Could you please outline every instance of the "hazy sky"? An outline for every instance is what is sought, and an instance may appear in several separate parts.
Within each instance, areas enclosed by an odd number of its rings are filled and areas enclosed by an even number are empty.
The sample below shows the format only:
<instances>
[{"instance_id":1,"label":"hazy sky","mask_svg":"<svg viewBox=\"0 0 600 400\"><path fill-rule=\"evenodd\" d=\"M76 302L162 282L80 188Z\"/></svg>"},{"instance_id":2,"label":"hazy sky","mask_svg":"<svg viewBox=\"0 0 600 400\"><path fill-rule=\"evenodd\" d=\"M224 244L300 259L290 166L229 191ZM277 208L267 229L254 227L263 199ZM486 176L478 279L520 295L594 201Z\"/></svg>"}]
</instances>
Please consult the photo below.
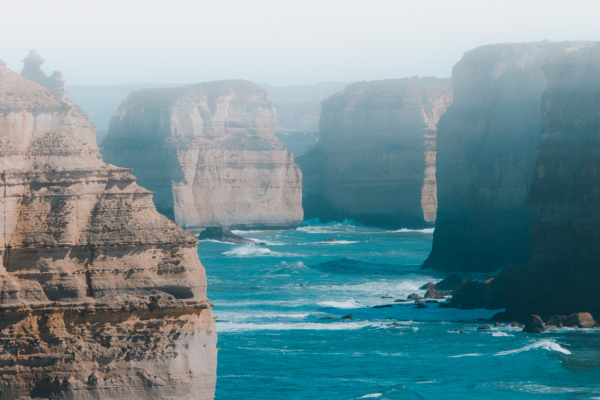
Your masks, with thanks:
<instances>
[{"instance_id":1,"label":"hazy sky","mask_svg":"<svg viewBox=\"0 0 600 400\"><path fill-rule=\"evenodd\" d=\"M190 83L221 79L240 78L277 85L312 84L323 81L351 81L431 75L442 77L450 77L452 67L468 49L490 43L547 40L600 40L600 0L333 0L211 0L148 0L43 0L4 0L0 8L0 57L8 63L9 68L20 72L23 59L33 47L47 60L45 68L48 73L56 69L64 73L68 85L94 84L99 85L146 82L159 83Z\"/></svg>"}]
</instances>

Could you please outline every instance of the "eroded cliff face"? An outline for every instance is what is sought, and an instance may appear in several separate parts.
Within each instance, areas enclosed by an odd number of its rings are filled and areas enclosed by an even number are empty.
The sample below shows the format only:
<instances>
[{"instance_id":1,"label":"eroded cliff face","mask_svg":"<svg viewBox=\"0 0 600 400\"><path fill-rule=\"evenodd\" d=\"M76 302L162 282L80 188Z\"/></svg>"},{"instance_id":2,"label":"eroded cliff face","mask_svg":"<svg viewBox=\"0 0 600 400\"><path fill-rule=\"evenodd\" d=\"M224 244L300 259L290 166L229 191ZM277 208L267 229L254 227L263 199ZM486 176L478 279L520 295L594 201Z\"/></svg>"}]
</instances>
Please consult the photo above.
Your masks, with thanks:
<instances>
[{"instance_id":1,"label":"eroded cliff face","mask_svg":"<svg viewBox=\"0 0 600 400\"><path fill-rule=\"evenodd\" d=\"M7 69L5 63L0 60L0 207L0 251L2 258L0 269L0 399L39 398L66 399L213 399L216 378L216 335L210 304L207 299L205 274L196 252L197 239L154 210L151 192L138 186L129 170L104 163L100 157L90 125L73 105L56 97L53 92Z\"/></svg>"},{"instance_id":2,"label":"eroded cliff face","mask_svg":"<svg viewBox=\"0 0 600 400\"><path fill-rule=\"evenodd\" d=\"M111 121L109 133L103 142L103 154L106 160L117 165L133 168L139 183L155 192L154 201L159 211L191 231L199 231L207 227L254 228L292 228L299 225L303 217L301 202L301 172L294 162L293 156L274 135L276 116L275 108L268 98L268 93L247 81L232 80L214 82L169 89L151 89L134 92L124 101Z\"/></svg>"},{"instance_id":3,"label":"eroded cliff face","mask_svg":"<svg viewBox=\"0 0 600 400\"><path fill-rule=\"evenodd\" d=\"M339 220L350 218L365 224L381 226L416 228L431 226L436 218L437 201L436 194L436 123L452 101L450 79L424 78L414 78L366 82L349 85L342 91L333 95L322 103L319 140L315 148L296 160L303 172L303 205L306 219Z\"/></svg>"},{"instance_id":4,"label":"eroded cliff face","mask_svg":"<svg viewBox=\"0 0 600 400\"><path fill-rule=\"evenodd\" d=\"M545 319L555 314L565 315L584 311L591 312L596 318L600 318L600 299L598 295L597 284L600 278L600 53L600 44L566 48L551 58L543 68L548 78L549 86L542 98L542 133L529 202L533 206L534 214L531 232L531 260L527 265L520 285L516 286L509 297L508 315L521 315L536 314Z\"/></svg>"},{"instance_id":5,"label":"eroded cliff face","mask_svg":"<svg viewBox=\"0 0 600 400\"><path fill-rule=\"evenodd\" d=\"M537 151L540 138L540 117L541 95L547 87L547 80L541 68L548 56L574 44L566 43L539 42L541 43L488 45L468 52L453 69L454 102L438 123L437 154L437 187L438 209L432 252L422 267L448 271L470 271L491 272L506 266L521 266L529 257L532 208L527 202L527 196L534 174Z\"/></svg>"}]
</instances>

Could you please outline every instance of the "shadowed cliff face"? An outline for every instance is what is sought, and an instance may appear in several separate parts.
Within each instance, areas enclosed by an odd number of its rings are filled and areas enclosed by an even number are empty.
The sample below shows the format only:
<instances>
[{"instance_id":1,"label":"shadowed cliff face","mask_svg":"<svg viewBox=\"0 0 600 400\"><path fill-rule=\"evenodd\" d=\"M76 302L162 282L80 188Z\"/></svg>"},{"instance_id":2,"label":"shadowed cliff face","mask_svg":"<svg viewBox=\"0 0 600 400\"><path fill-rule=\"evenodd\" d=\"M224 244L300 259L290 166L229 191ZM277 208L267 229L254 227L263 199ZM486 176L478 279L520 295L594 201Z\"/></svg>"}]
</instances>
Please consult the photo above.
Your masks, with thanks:
<instances>
[{"instance_id":1,"label":"shadowed cliff face","mask_svg":"<svg viewBox=\"0 0 600 400\"><path fill-rule=\"evenodd\" d=\"M453 99L449 80L430 78L410 78L406 79L355 83L332 96L322 103L319 142L315 148L297 159L303 173L303 205L306 219L318 217L323 220L338 220L349 218L368 225L417 228L431 225L435 221L437 205L435 183L436 123Z\"/></svg>"},{"instance_id":2,"label":"shadowed cliff face","mask_svg":"<svg viewBox=\"0 0 600 400\"><path fill-rule=\"evenodd\" d=\"M553 56L543 68L549 80L549 86L542 98L542 134L529 201L534 210L531 237L532 256L521 283L509 297L508 313L525 315L533 313L546 318L552 315L586 311L591 312L596 318L600 317L600 297L597 286L600 276L600 45L568 48Z\"/></svg>"},{"instance_id":3,"label":"shadowed cliff face","mask_svg":"<svg viewBox=\"0 0 600 400\"><path fill-rule=\"evenodd\" d=\"M67 399L154 399L177 398L213 399L216 378L216 337L210 304L207 299L205 273L196 253L197 239L154 210L151 192L138 186L129 170L103 163L97 150L93 127L85 115L69 102L59 99L52 91L7 69L0 60L0 162L1 184L0 251L3 260L0 269L0 345L2 364L0 371L0 399L38 398Z\"/></svg>"},{"instance_id":4,"label":"shadowed cliff face","mask_svg":"<svg viewBox=\"0 0 600 400\"><path fill-rule=\"evenodd\" d=\"M543 42L541 43L489 45L467 52L453 70L454 102L438 123L437 166L438 217L436 222L432 252L422 267L448 271L471 271L490 272L505 266L521 265L529 258L530 232L532 217L532 206L527 204L527 194L533 178L540 133L540 117L541 95L547 87L547 80L541 68L548 56L573 44Z\"/></svg>"},{"instance_id":5,"label":"shadowed cliff face","mask_svg":"<svg viewBox=\"0 0 600 400\"><path fill-rule=\"evenodd\" d=\"M225 226L233 228L287 228L297 226L302 220L301 195L301 174L291 155L274 135L276 116L275 108L268 98L267 92L246 81L234 80L206 83L170 89L150 89L132 93L123 103L111 121L109 134L103 142L103 156L114 164L133 168L140 183L155 192L154 202L160 212L192 231L214 226Z\"/></svg>"}]
</instances>

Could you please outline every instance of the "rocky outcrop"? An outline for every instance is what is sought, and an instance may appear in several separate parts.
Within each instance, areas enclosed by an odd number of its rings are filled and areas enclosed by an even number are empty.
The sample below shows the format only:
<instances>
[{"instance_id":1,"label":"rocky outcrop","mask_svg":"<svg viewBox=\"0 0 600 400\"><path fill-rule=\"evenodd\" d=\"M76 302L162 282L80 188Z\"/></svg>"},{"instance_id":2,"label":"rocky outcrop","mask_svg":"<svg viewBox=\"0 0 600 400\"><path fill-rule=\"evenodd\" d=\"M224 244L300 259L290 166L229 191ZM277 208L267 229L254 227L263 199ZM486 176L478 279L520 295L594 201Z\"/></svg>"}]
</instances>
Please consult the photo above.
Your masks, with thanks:
<instances>
[{"instance_id":1,"label":"rocky outcrop","mask_svg":"<svg viewBox=\"0 0 600 400\"><path fill-rule=\"evenodd\" d=\"M303 206L306 219L319 218L325 221L349 218L368 225L417 228L431 226L436 218L437 201L436 196L436 123L452 101L452 93L449 79L413 78L356 83L333 95L322 103L319 141L313 149L296 160L303 172Z\"/></svg>"},{"instance_id":2,"label":"rocky outcrop","mask_svg":"<svg viewBox=\"0 0 600 400\"><path fill-rule=\"evenodd\" d=\"M214 240L224 242L241 244L242 243L253 243L253 241L242 237L232 233L228 228L224 227L211 227L207 228L199 234L198 238L202 240Z\"/></svg>"},{"instance_id":3,"label":"rocky outcrop","mask_svg":"<svg viewBox=\"0 0 600 400\"><path fill-rule=\"evenodd\" d=\"M540 120L541 95L549 84L541 68L549 56L574 44L566 43L539 42L541 43L488 45L467 52L453 70L454 101L438 123L437 154L437 192L438 206L432 252L422 267L448 271L492 272L506 266L520 266L528 259L530 252L530 232L534 209L527 202L527 195L533 178L540 135Z\"/></svg>"},{"instance_id":4,"label":"rocky outcrop","mask_svg":"<svg viewBox=\"0 0 600 400\"><path fill-rule=\"evenodd\" d=\"M109 133L102 143L104 158L113 164L134 169L133 173L141 184L154 192L154 201L159 211L191 231L197 232L204 228L223 226L238 229L261 228L290 228L298 226L303 217L301 203L301 172L294 162L294 158L274 135L276 116L275 108L268 98L268 93L247 81L232 80L205 83L169 89L148 89L132 93L121 105L111 121Z\"/></svg>"},{"instance_id":5,"label":"rocky outcrop","mask_svg":"<svg viewBox=\"0 0 600 400\"><path fill-rule=\"evenodd\" d=\"M511 291L507 315L538 314L544 319L556 314L565 315L580 312L590 312L597 320L600 316L600 299L597 286L600 276L599 258L600 252L600 159L600 43L593 46L575 46L564 49L552 57L543 68L548 78L549 86L542 97L542 134L529 201L534 211L531 232L531 260L525 268L525 275L518 286Z\"/></svg>"},{"instance_id":6,"label":"rocky outcrop","mask_svg":"<svg viewBox=\"0 0 600 400\"><path fill-rule=\"evenodd\" d=\"M67 399L213 399L216 378L216 335L210 304L207 299L205 273L197 255L197 239L157 212L153 206L151 192L138 186L129 170L104 163L97 150L93 127L75 107L48 89L11 71L0 60L0 175L1 179L0 250L2 261L0 268L0 399L38 398Z\"/></svg>"}]
</instances>

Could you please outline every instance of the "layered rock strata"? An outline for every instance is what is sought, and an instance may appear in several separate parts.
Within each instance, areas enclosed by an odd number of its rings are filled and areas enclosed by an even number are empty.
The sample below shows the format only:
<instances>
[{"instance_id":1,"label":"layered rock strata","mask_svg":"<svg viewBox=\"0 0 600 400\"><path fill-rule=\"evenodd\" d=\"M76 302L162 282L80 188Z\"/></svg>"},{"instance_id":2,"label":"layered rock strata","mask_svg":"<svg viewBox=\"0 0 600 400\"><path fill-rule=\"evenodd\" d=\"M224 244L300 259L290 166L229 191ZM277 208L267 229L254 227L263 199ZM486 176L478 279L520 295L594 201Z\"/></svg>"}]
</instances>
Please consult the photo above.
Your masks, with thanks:
<instances>
[{"instance_id":1,"label":"layered rock strata","mask_svg":"<svg viewBox=\"0 0 600 400\"><path fill-rule=\"evenodd\" d=\"M417 228L431 226L436 218L437 201L436 194L436 124L452 101L452 93L449 79L425 78L413 78L356 83L333 95L322 103L319 141L313 149L296 160L303 172L303 206L306 219L319 217L323 221L350 218L368 225Z\"/></svg>"},{"instance_id":2,"label":"layered rock strata","mask_svg":"<svg viewBox=\"0 0 600 400\"><path fill-rule=\"evenodd\" d=\"M133 168L139 182L154 192L154 201L159 211L191 231L199 231L207 227L228 227L238 229L265 228L269 229L297 227L303 219L301 200L301 175L292 155L274 135L276 120L275 108L268 98L268 93L247 81L232 80L205 83L170 89L149 89L132 93L121 105L111 121L109 133L102 143L104 159L117 165Z\"/></svg>"},{"instance_id":3,"label":"layered rock strata","mask_svg":"<svg viewBox=\"0 0 600 400\"><path fill-rule=\"evenodd\" d=\"M548 78L549 86L542 98L542 133L529 202L533 208L533 221L531 231L531 259L525 269L524 276L509 297L507 316L535 314L545 319L555 314L567 315L578 312L590 312L597 320L600 316L600 297L597 290L597 283L600 278L600 136L600 43L593 46L575 46L564 49L550 59L543 68Z\"/></svg>"},{"instance_id":4,"label":"layered rock strata","mask_svg":"<svg viewBox=\"0 0 600 400\"><path fill-rule=\"evenodd\" d=\"M537 43L488 45L469 51L453 69L454 102L438 123L437 152L437 191L438 207L432 252L422 267L448 271L465 271L488 272L497 270L505 266L520 266L529 258L530 232L533 215L532 206L527 204L527 194L534 176L536 158L540 137L540 118L541 96L549 83L541 68L549 56L574 44L564 43L541 42Z\"/></svg>"},{"instance_id":5,"label":"layered rock strata","mask_svg":"<svg viewBox=\"0 0 600 400\"><path fill-rule=\"evenodd\" d=\"M205 273L196 253L197 239L155 211L151 192L138 186L129 170L104 163L97 150L93 128L75 108L48 89L11 71L0 60L0 172L1 181L0 252L3 256L0 271L0 399L50 398L55 399L213 399L216 378L216 335L210 304L207 299Z\"/></svg>"}]
</instances>

